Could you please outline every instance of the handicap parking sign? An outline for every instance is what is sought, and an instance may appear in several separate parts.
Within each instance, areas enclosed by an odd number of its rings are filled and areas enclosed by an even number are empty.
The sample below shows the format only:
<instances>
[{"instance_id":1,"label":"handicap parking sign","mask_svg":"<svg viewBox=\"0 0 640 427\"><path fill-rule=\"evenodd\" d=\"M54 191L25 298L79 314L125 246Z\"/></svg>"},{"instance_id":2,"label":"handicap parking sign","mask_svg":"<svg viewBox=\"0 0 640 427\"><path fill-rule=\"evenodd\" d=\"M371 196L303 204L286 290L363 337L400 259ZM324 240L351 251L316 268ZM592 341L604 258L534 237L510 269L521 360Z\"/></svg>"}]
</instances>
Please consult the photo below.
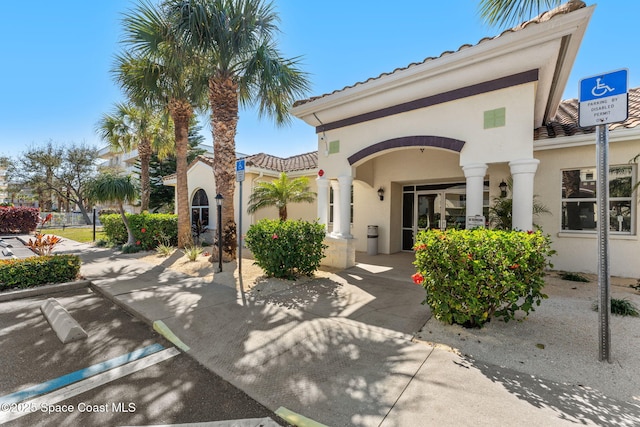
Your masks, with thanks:
<instances>
[{"instance_id":1,"label":"handicap parking sign","mask_svg":"<svg viewBox=\"0 0 640 427\"><path fill-rule=\"evenodd\" d=\"M582 128L610 123L621 122L627 119L628 115L628 69L619 70L583 79L580 82L579 107L579 124Z\"/></svg>"}]
</instances>

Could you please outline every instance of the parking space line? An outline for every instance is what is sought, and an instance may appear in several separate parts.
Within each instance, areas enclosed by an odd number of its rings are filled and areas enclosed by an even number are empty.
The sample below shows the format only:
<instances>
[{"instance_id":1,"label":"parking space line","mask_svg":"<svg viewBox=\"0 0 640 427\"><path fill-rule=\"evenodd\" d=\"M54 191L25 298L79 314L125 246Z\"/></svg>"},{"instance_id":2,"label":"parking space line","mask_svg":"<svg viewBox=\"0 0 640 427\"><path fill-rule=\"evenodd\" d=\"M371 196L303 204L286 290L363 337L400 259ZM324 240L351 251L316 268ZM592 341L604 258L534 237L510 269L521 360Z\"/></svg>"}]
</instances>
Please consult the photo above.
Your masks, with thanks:
<instances>
[{"instance_id":1,"label":"parking space line","mask_svg":"<svg viewBox=\"0 0 640 427\"><path fill-rule=\"evenodd\" d=\"M0 397L0 405L18 403L30 398L47 393L84 379L101 373L125 364L142 358L160 351L165 348L159 344L153 344L148 346L120 356L62 376L5 396Z\"/></svg>"},{"instance_id":2,"label":"parking space line","mask_svg":"<svg viewBox=\"0 0 640 427\"><path fill-rule=\"evenodd\" d=\"M145 357L114 368L74 383L43 396L40 396L17 405L17 410L0 412L0 424L16 419L33 412L40 411L46 412L48 407L113 381L174 357L181 352L174 347L173 347L154 353Z\"/></svg>"}]
</instances>

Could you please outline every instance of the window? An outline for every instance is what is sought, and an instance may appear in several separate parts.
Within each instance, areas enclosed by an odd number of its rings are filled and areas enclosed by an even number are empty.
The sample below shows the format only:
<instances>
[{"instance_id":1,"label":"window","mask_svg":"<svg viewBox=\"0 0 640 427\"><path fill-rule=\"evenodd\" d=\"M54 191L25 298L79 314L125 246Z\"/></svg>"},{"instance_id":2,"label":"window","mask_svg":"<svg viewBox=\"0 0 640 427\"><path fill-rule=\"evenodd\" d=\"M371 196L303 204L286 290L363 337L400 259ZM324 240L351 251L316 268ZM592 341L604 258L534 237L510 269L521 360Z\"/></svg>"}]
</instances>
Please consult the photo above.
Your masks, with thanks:
<instances>
[{"instance_id":1,"label":"window","mask_svg":"<svg viewBox=\"0 0 640 427\"><path fill-rule=\"evenodd\" d=\"M594 167L587 169L562 170L562 231L578 231L595 232L597 228L597 210L596 171ZM624 165L620 166L611 166L609 173L609 202L610 218L609 229L611 233L630 234L634 231L635 205L633 198L634 174L635 168L631 165Z\"/></svg>"},{"instance_id":2,"label":"window","mask_svg":"<svg viewBox=\"0 0 640 427\"><path fill-rule=\"evenodd\" d=\"M209 205L208 198L206 193L203 189L199 189L194 195L192 199L192 206L191 210L192 214L192 226L196 226L199 225L205 227L209 225Z\"/></svg>"}]
</instances>

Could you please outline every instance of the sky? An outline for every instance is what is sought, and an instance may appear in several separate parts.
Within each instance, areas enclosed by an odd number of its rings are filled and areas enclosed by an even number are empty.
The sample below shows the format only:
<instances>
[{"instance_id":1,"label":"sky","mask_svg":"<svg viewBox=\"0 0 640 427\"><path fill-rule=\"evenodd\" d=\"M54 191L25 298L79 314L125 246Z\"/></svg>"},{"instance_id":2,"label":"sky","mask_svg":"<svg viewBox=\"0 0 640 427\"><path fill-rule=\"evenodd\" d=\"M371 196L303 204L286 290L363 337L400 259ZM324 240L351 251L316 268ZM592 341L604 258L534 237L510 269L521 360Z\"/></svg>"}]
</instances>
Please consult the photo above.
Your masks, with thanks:
<instances>
[{"instance_id":1,"label":"sky","mask_svg":"<svg viewBox=\"0 0 640 427\"><path fill-rule=\"evenodd\" d=\"M104 114L112 111L115 103L125 100L111 73L114 57L122 48L122 14L136 5L133 0L33 0L28 2L3 2L1 14L4 19L0 29L0 43L3 53L0 63L0 156L16 157L30 148L44 145L49 141L62 144L83 143L100 148L106 145L96 134L96 124ZM485 25L478 15L478 0L455 0L441 1L407 0L386 1L374 0L325 0L318 2L299 0L273 0L281 21L278 43L284 57L300 57L303 70L309 74L311 85L309 96L321 95L430 57L438 57L443 51L456 50L463 44L475 44L484 37L497 35L503 30ZM623 68L629 69L629 87L640 87L640 58L632 42L640 10L640 2L633 0L603 0L597 6L586 33L562 99L577 98L579 79ZM291 126L278 127L268 118L259 119L254 110L240 110L236 141L236 151L247 154L264 153L285 157L317 150L314 128L294 117ZM212 146L210 127L204 115L201 122L206 144Z\"/></svg>"}]
</instances>

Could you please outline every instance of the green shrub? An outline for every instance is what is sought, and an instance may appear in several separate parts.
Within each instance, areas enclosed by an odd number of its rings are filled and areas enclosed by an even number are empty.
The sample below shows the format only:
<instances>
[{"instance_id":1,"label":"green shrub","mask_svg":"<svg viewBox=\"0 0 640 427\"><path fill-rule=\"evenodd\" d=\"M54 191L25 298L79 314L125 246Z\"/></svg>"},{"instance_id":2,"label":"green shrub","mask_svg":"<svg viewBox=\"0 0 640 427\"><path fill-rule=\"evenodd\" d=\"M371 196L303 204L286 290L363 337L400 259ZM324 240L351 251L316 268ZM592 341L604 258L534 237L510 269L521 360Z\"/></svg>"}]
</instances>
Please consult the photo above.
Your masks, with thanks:
<instances>
[{"instance_id":1,"label":"green shrub","mask_svg":"<svg viewBox=\"0 0 640 427\"><path fill-rule=\"evenodd\" d=\"M136 239L136 246L139 246L140 250L151 250L156 248L160 243L177 245L177 215L171 214L152 214L145 212L140 214L126 214L128 220L134 236ZM108 214L100 216L100 221L103 225L103 230L107 237L110 241L119 244L124 244L127 240L127 233L120 214Z\"/></svg>"},{"instance_id":2,"label":"green shrub","mask_svg":"<svg viewBox=\"0 0 640 427\"><path fill-rule=\"evenodd\" d=\"M202 254L204 249L200 246L198 245L194 245L192 246L184 247L183 252L191 262L195 262L200 254Z\"/></svg>"},{"instance_id":3,"label":"green shrub","mask_svg":"<svg viewBox=\"0 0 640 427\"><path fill-rule=\"evenodd\" d=\"M293 279L298 275L312 275L319 267L324 254L324 250L327 246L323 243L325 236L324 227L320 224L297 220L288 220L284 221L263 219L250 227L246 236L246 244L252 252L255 259L255 263L263 269L268 276Z\"/></svg>"},{"instance_id":4,"label":"green shrub","mask_svg":"<svg viewBox=\"0 0 640 427\"><path fill-rule=\"evenodd\" d=\"M513 319L518 309L528 315L546 296L543 292L545 268L550 265L547 258L556 252L550 249L550 240L540 232L528 232L476 229L472 230L430 230L419 233L414 248L416 255L415 265L418 272L413 277L414 282L423 286L428 293L422 304L428 304L436 318L449 324L455 323L470 327L480 327L494 316L502 318L506 321Z\"/></svg>"},{"instance_id":5,"label":"green shrub","mask_svg":"<svg viewBox=\"0 0 640 427\"><path fill-rule=\"evenodd\" d=\"M640 313L637 308L632 302L625 298L623 299L611 298L610 302L611 306L611 313L615 315L623 316L640 317ZM592 304L593 311L598 311L599 305L597 301Z\"/></svg>"},{"instance_id":6,"label":"green shrub","mask_svg":"<svg viewBox=\"0 0 640 427\"><path fill-rule=\"evenodd\" d=\"M587 283L591 281L590 280L584 276L578 273L568 272L561 272L560 274L559 272L559 277L563 280L570 281Z\"/></svg>"},{"instance_id":7,"label":"green shrub","mask_svg":"<svg viewBox=\"0 0 640 427\"><path fill-rule=\"evenodd\" d=\"M37 286L50 283L62 283L75 280L79 273L81 261L79 257L75 255L50 255L52 256L32 257L22 259L0 260L0 289L10 288L14 287L25 288Z\"/></svg>"}]
</instances>

